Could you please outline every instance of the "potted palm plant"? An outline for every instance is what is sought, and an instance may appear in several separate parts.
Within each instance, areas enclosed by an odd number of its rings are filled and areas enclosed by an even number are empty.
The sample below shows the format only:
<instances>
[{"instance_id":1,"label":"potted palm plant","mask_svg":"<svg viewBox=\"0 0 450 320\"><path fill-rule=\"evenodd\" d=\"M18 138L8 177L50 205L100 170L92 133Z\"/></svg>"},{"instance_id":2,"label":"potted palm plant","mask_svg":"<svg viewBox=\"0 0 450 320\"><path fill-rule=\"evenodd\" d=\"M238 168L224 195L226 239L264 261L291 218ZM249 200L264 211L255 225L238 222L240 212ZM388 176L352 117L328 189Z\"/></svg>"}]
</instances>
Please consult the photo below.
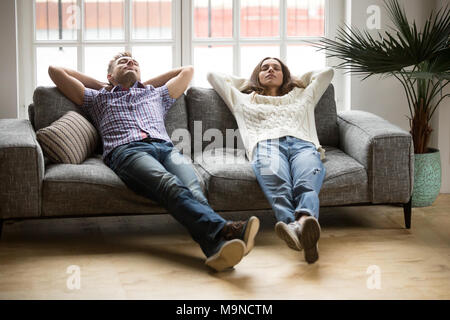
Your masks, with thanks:
<instances>
[{"instance_id":1,"label":"potted palm plant","mask_svg":"<svg viewBox=\"0 0 450 320\"><path fill-rule=\"evenodd\" d=\"M418 30L415 21L410 24L403 8L398 4L397 0L384 0L384 4L389 17L395 26L391 32L386 31L382 35L379 31L377 40L367 30L361 31L346 25L338 28L336 40L323 38L317 43L310 43L321 50L325 50L327 57L336 57L343 61L335 67L360 75L366 76L362 80L374 75L393 76L401 82L405 92L409 109L410 132L414 143L415 163L414 186L412 198L412 207L427 206L432 204L439 193L441 184L440 150L429 148L429 142L432 130L431 125L431 119L439 105L449 94L443 95L442 90L450 83L450 12L448 5L436 12L432 11L422 29Z\"/></svg>"}]
</instances>

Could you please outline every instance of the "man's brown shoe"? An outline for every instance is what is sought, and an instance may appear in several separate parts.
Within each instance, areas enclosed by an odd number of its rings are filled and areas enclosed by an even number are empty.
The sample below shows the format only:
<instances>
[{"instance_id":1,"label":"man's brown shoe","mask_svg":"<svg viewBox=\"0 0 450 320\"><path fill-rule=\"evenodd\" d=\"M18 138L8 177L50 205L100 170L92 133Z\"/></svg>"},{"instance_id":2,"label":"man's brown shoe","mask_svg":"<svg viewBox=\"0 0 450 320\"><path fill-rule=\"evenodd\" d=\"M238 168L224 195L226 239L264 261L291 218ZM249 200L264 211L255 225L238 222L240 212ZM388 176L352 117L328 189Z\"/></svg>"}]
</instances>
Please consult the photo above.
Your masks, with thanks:
<instances>
[{"instance_id":1,"label":"man's brown shoe","mask_svg":"<svg viewBox=\"0 0 450 320\"><path fill-rule=\"evenodd\" d=\"M300 240L299 241L300 235L300 226L297 221L287 224L285 222L279 221L275 226L275 231L277 235L280 239L284 240L288 246L290 248L297 251L302 251L302 246Z\"/></svg>"},{"instance_id":2,"label":"man's brown shoe","mask_svg":"<svg viewBox=\"0 0 450 320\"><path fill-rule=\"evenodd\" d=\"M252 216L246 221L240 221L228 222L222 230L220 235L226 240L239 239L244 241L246 248L244 255L246 255L253 249L255 242L255 238L257 233L259 229L260 223L258 217Z\"/></svg>"},{"instance_id":3,"label":"man's brown shoe","mask_svg":"<svg viewBox=\"0 0 450 320\"><path fill-rule=\"evenodd\" d=\"M313 217L309 216L302 221L302 223L299 223L300 227L300 235L299 239L302 247L303 247L305 260L309 263L315 263L319 258L318 244L317 243L320 237L320 233L321 231L320 226L317 220Z\"/></svg>"}]
</instances>

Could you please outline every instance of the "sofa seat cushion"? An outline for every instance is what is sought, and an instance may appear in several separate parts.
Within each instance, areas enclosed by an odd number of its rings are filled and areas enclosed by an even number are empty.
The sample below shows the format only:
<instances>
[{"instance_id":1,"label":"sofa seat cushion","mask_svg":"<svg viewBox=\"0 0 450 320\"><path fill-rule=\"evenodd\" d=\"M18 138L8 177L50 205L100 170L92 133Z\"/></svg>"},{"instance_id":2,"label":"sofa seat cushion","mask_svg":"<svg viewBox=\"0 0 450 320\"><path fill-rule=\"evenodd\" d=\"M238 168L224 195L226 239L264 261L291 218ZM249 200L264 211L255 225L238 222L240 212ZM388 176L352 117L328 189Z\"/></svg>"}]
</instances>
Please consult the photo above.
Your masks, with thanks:
<instances>
[{"instance_id":1,"label":"sofa seat cushion","mask_svg":"<svg viewBox=\"0 0 450 320\"><path fill-rule=\"evenodd\" d=\"M208 201L214 210L240 210L263 209L270 209L270 206L261 190L254 174L250 163L245 157L245 150L241 149L221 148L217 148L209 151L194 153L194 163L198 172L202 177L206 186Z\"/></svg>"},{"instance_id":2,"label":"sofa seat cushion","mask_svg":"<svg viewBox=\"0 0 450 320\"><path fill-rule=\"evenodd\" d=\"M266 209L271 208L259 186L250 163L245 157L245 150L239 149L217 148L207 152L194 154L195 165L203 179L207 189L207 195L210 205L216 210L233 210ZM322 206L328 206L368 202L368 185L367 174L363 166L337 148L327 147L326 158L324 162L326 174L319 198Z\"/></svg>"},{"instance_id":3,"label":"sofa seat cushion","mask_svg":"<svg viewBox=\"0 0 450 320\"><path fill-rule=\"evenodd\" d=\"M163 213L168 212L155 202L139 195L128 189L119 177L108 167L103 162L100 155L96 155L78 165L68 164L50 164L46 168L43 185L42 216L77 216L107 214L130 214Z\"/></svg>"}]
</instances>

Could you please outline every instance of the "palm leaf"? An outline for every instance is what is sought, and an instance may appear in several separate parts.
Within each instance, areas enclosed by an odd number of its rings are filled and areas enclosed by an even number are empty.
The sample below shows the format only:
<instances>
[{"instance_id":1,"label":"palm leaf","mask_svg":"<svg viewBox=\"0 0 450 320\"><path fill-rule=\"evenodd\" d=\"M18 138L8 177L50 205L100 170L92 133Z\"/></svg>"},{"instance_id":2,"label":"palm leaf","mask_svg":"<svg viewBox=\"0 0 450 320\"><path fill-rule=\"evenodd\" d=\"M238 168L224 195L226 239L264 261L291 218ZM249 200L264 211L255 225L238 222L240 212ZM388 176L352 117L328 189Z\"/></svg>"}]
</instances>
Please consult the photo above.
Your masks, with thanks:
<instances>
[{"instance_id":1,"label":"palm leaf","mask_svg":"<svg viewBox=\"0 0 450 320\"><path fill-rule=\"evenodd\" d=\"M426 152L430 131L429 122L440 102L450 94L442 95L442 89L450 83L450 12L448 5L436 12L432 11L422 29L418 29L415 21L411 24L408 20L404 8L400 6L396 0L384 0L385 8L391 21L395 24L382 34L378 31L376 39L367 30L361 31L345 24L337 29L336 40L321 38L318 42L306 41L319 50L324 50L327 58L338 58L340 62L336 68L359 75L364 76L363 80L377 74L385 77L392 76L399 80L404 88L410 113L411 132L413 136L415 152L421 153Z\"/></svg>"},{"instance_id":2,"label":"palm leaf","mask_svg":"<svg viewBox=\"0 0 450 320\"><path fill-rule=\"evenodd\" d=\"M450 12L447 8L439 10L435 15L432 11L423 29L419 31L414 21L411 27L404 11L395 0L387 0L385 3L387 12L397 29L394 35L386 31L383 36L379 31L377 40L366 29L362 32L345 24L343 27L338 27L336 40L321 38L319 42L308 42L320 50L325 50L327 57L334 57L343 60L337 67L353 73L369 76L380 73L386 73L399 71L406 67L417 65L426 61L433 61L435 70L443 71L448 69L450 59L448 59L450 26Z\"/></svg>"}]
</instances>

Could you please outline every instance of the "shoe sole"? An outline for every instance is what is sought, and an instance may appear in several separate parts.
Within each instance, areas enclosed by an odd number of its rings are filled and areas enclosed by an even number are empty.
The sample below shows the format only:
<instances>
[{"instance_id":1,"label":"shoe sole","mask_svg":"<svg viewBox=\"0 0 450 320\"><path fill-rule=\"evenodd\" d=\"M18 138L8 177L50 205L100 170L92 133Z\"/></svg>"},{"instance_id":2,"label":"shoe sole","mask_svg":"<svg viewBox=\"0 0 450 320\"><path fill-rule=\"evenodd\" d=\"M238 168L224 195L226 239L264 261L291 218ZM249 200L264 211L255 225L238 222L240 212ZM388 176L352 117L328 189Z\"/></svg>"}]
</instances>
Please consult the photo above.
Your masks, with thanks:
<instances>
[{"instance_id":1,"label":"shoe sole","mask_svg":"<svg viewBox=\"0 0 450 320\"><path fill-rule=\"evenodd\" d=\"M260 225L260 222L258 218L254 216L252 216L249 220L245 231L243 239L246 246L245 255L244 253L245 257L253 248L254 247L256 234L258 233Z\"/></svg>"},{"instance_id":2,"label":"shoe sole","mask_svg":"<svg viewBox=\"0 0 450 320\"><path fill-rule=\"evenodd\" d=\"M290 229L287 224L281 221L279 221L275 226L275 231L278 237L284 241L285 241L289 248L290 248L297 251L301 251L302 249L301 244L295 232Z\"/></svg>"},{"instance_id":3,"label":"shoe sole","mask_svg":"<svg viewBox=\"0 0 450 320\"><path fill-rule=\"evenodd\" d=\"M306 219L303 223L302 232L301 231L300 241L302 246L304 250L304 254L305 260L309 263L313 263L318 260L319 256L318 247L317 243L320 237L321 230L318 222L315 218L311 217Z\"/></svg>"},{"instance_id":4,"label":"shoe sole","mask_svg":"<svg viewBox=\"0 0 450 320\"><path fill-rule=\"evenodd\" d=\"M242 259L246 248L245 244L242 240L236 239L232 239L234 240L227 241L220 249L217 253L210 257L205 261L205 264L210 267L219 272L233 267L239 263Z\"/></svg>"}]
</instances>

